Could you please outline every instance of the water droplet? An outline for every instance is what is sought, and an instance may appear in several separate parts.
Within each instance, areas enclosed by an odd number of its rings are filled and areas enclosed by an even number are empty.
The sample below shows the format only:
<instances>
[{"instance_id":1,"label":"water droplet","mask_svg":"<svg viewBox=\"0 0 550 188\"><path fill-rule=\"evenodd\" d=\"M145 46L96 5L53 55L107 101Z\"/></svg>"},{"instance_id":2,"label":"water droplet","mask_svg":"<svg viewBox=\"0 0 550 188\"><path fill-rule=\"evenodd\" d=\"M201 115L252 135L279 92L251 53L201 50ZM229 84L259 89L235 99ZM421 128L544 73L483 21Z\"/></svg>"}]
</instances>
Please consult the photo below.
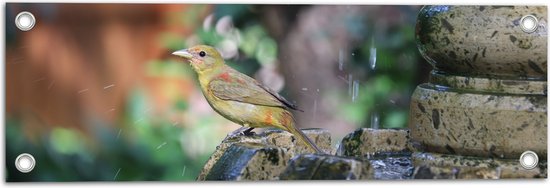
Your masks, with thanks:
<instances>
[{"instance_id":1,"label":"water droplet","mask_svg":"<svg viewBox=\"0 0 550 188\"><path fill-rule=\"evenodd\" d=\"M79 91L78 90L78 94L81 94L88 91L90 89L87 88Z\"/></svg>"},{"instance_id":2,"label":"water droplet","mask_svg":"<svg viewBox=\"0 0 550 188\"><path fill-rule=\"evenodd\" d=\"M113 179L113 180L117 180L116 179L118 175L121 170L121 168L119 168L116 173Z\"/></svg>"},{"instance_id":3,"label":"water droplet","mask_svg":"<svg viewBox=\"0 0 550 188\"><path fill-rule=\"evenodd\" d=\"M379 117L378 112L373 112L371 115L371 128L375 129L379 129Z\"/></svg>"},{"instance_id":4,"label":"water droplet","mask_svg":"<svg viewBox=\"0 0 550 188\"><path fill-rule=\"evenodd\" d=\"M376 57L377 59L376 55L377 56L376 52L376 48L372 47L370 49L370 54L369 61L370 67L373 71L375 69L376 65Z\"/></svg>"},{"instance_id":5,"label":"water droplet","mask_svg":"<svg viewBox=\"0 0 550 188\"><path fill-rule=\"evenodd\" d=\"M315 120L316 120L317 108L317 100L314 100L313 109L312 122L315 123L316 123Z\"/></svg>"},{"instance_id":6,"label":"water droplet","mask_svg":"<svg viewBox=\"0 0 550 188\"><path fill-rule=\"evenodd\" d=\"M155 149L157 150L159 149L168 143L166 142L164 142Z\"/></svg>"},{"instance_id":7,"label":"water droplet","mask_svg":"<svg viewBox=\"0 0 550 188\"><path fill-rule=\"evenodd\" d=\"M359 82L358 80L354 80L353 83L353 89L352 102L355 102L357 100L359 89Z\"/></svg>"},{"instance_id":8,"label":"water droplet","mask_svg":"<svg viewBox=\"0 0 550 188\"><path fill-rule=\"evenodd\" d=\"M348 93L351 97L353 91L353 87L352 74L349 74L348 77L348 85L349 85L348 89Z\"/></svg>"},{"instance_id":9,"label":"water droplet","mask_svg":"<svg viewBox=\"0 0 550 188\"><path fill-rule=\"evenodd\" d=\"M339 66L339 70L341 71L343 70L344 58L343 52L341 49L339 52L338 60Z\"/></svg>"},{"instance_id":10,"label":"water droplet","mask_svg":"<svg viewBox=\"0 0 550 188\"><path fill-rule=\"evenodd\" d=\"M145 119L142 117L134 121L134 124L136 124Z\"/></svg>"},{"instance_id":11,"label":"water droplet","mask_svg":"<svg viewBox=\"0 0 550 188\"><path fill-rule=\"evenodd\" d=\"M103 87L104 90L115 86L116 85L113 84Z\"/></svg>"},{"instance_id":12,"label":"water droplet","mask_svg":"<svg viewBox=\"0 0 550 188\"><path fill-rule=\"evenodd\" d=\"M182 176L184 176L186 171L186 167L185 165L182 172Z\"/></svg>"},{"instance_id":13,"label":"water droplet","mask_svg":"<svg viewBox=\"0 0 550 188\"><path fill-rule=\"evenodd\" d=\"M44 78L46 77L40 77L42 78L39 78L33 81L34 84L34 82L38 82L46 79Z\"/></svg>"},{"instance_id":14,"label":"water droplet","mask_svg":"<svg viewBox=\"0 0 550 188\"><path fill-rule=\"evenodd\" d=\"M116 139L117 141L119 138L121 133L121 129L119 129Z\"/></svg>"},{"instance_id":15,"label":"water droplet","mask_svg":"<svg viewBox=\"0 0 550 188\"><path fill-rule=\"evenodd\" d=\"M307 88L302 88L302 91L307 91L309 89Z\"/></svg>"}]
</instances>

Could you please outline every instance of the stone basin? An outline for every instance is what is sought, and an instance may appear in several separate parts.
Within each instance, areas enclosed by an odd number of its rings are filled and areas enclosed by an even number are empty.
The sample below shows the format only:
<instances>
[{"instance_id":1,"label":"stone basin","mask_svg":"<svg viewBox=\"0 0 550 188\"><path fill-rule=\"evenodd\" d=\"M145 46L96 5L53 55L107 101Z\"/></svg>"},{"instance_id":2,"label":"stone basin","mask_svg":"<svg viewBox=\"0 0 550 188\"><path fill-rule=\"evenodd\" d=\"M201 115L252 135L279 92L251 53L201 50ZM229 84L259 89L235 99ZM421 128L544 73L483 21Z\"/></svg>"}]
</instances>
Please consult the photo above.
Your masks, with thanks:
<instances>
[{"instance_id":1,"label":"stone basin","mask_svg":"<svg viewBox=\"0 0 550 188\"><path fill-rule=\"evenodd\" d=\"M420 84L414 92L411 100L409 125L411 140L423 146L425 151L450 154L457 154L469 156L474 156L518 159L524 151L531 150L546 159L547 149L547 97L543 95L526 95L500 94L496 95L488 93L466 93L454 89L439 87L432 84Z\"/></svg>"},{"instance_id":2,"label":"stone basin","mask_svg":"<svg viewBox=\"0 0 550 188\"><path fill-rule=\"evenodd\" d=\"M425 6L418 15L416 27L416 37L419 50L426 60L439 71L454 75L467 75L480 77L503 78L515 78L535 80L546 80L547 70L547 8L543 6ZM524 15L533 15L539 20L537 31L530 33L525 32L521 29L519 21Z\"/></svg>"}]
</instances>

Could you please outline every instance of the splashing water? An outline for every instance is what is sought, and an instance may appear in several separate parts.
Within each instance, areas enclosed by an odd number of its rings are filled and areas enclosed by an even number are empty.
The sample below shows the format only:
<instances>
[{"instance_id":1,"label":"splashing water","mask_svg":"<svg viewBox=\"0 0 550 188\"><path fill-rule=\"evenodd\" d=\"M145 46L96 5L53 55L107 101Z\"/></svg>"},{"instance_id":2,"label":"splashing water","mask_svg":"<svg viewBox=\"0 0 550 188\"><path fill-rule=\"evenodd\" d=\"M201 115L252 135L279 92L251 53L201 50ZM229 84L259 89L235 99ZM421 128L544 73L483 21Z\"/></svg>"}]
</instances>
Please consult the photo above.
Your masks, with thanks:
<instances>
[{"instance_id":1,"label":"splashing water","mask_svg":"<svg viewBox=\"0 0 550 188\"><path fill-rule=\"evenodd\" d=\"M103 87L104 90L115 86L116 85L113 84Z\"/></svg>"},{"instance_id":2,"label":"splashing water","mask_svg":"<svg viewBox=\"0 0 550 188\"><path fill-rule=\"evenodd\" d=\"M176 121L172 123L172 126L175 126L179 124L179 123L180 122Z\"/></svg>"},{"instance_id":3,"label":"splashing water","mask_svg":"<svg viewBox=\"0 0 550 188\"><path fill-rule=\"evenodd\" d=\"M164 142L155 149L157 150L161 148L168 143L166 142Z\"/></svg>"},{"instance_id":4,"label":"splashing water","mask_svg":"<svg viewBox=\"0 0 550 188\"><path fill-rule=\"evenodd\" d=\"M353 83L353 90L352 101L355 102L358 96L359 88L359 82L358 80L354 80Z\"/></svg>"},{"instance_id":5,"label":"splashing water","mask_svg":"<svg viewBox=\"0 0 550 188\"><path fill-rule=\"evenodd\" d=\"M317 101L315 98L313 105L313 109L312 122L315 123L316 123L317 106Z\"/></svg>"},{"instance_id":6,"label":"splashing water","mask_svg":"<svg viewBox=\"0 0 550 188\"><path fill-rule=\"evenodd\" d=\"M372 47L371 46L370 51L369 61L370 67L373 71L374 70L376 66L376 61L377 57L375 56L377 56L376 52L376 48Z\"/></svg>"},{"instance_id":7,"label":"splashing water","mask_svg":"<svg viewBox=\"0 0 550 188\"><path fill-rule=\"evenodd\" d=\"M142 117L134 121L134 125L139 123L140 122L144 120L144 118Z\"/></svg>"},{"instance_id":8,"label":"splashing water","mask_svg":"<svg viewBox=\"0 0 550 188\"><path fill-rule=\"evenodd\" d=\"M113 180L117 180L116 179L118 175L121 170L121 168L119 168L116 173L113 179Z\"/></svg>"},{"instance_id":9,"label":"splashing water","mask_svg":"<svg viewBox=\"0 0 550 188\"><path fill-rule=\"evenodd\" d=\"M378 112L373 112L371 115L371 128L375 129L379 129L379 117Z\"/></svg>"},{"instance_id":10,"label":"splashing water","mask_svg":"<svg viewBox=\"0 0 550 188\"><path fill-rule=\"evenodd\" d=\"M343 51L341 50L340 49L338 57L339 69L341 71L343 70L344 60Z\"/></svg>"},{"instance_id":11,"label":"splashing water","mask_svg":"<svg viewBox=\"0 0 550 188\"><path fill-rule=\"evenodd\" d=\"M352 94L353 90L353 83L352 78L353 78L352 74L349 74L348 77L348 86L349 84L348 90L348 94L351 96L353 93Z\"/></svg>"},{"instance_id":12,"label":"splashing water","mask_svg":"<svg viewBox=\"0 0 550 188\"><path fill-rule=\"evenodd\" d=\"M116 108L112 108L104 112L105 113L113 112L115 109Z\"/></svg>"},{"instance_id":13,"label":"splashing water","mask_svg":"<svg viewBox=\"0 0 550 188\"><path fill-rule=\"evenodd\" d=\"M87 88L79 91L78 90L78 94L81 94L88 91L90 89Z\"/></svg>"},{"instance_id":14,"label":"splashing water","mask_svg":"<svg viewBox=\"0 0 550 188\"><path fill-rule=\"evenodd\" d=\"M43 77L39 78L33 81L33 83L38 82L46 79L44 78L46 77Z\"/></svg>"},{"instance_id":15,"label":"splashing water","mask_svg":"<svg viewBox=\"0 0 550 188\"><path fill-rule=\"evenodd\" d=\"M116 139L117 141L119 138L121 133L121 129L119 129Z\"/></svg>"}]
</instances>

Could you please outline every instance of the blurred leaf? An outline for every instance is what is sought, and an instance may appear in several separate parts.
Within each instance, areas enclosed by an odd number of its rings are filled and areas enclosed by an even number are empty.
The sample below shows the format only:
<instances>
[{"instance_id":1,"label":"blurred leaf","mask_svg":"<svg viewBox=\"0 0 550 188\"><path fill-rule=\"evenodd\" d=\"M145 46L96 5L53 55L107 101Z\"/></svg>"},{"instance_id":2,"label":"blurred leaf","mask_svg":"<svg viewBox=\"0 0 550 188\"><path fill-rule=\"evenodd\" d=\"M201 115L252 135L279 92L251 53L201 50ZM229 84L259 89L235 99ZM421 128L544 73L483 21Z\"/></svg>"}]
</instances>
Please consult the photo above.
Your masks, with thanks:
<instances>
[{"instance_id":1,"label":"blurred leaf","mask_svg":"<svg viewBox=\"0 0 550 188\"><path fill-rule=\"evenodd\" d=\"M195 33L197 33L199 38L201 39L202 43L207 45L214 46L220 42L224 40L225 39L214 31L215 30L206 31L202 29L200 29Z\"/></svg>"},{"instance_id":2,"label":"blurred leaf","mask_svg":"<svg viewBox=\"0 0 550 188\"><path fill-rule=\"evenodd\" d=\"M383 118L385 119L384 124L383 124L385 128L401 128L406 127L407 118L408 113L403 111L391 111Z\"/></svg>"},{"instance_id":3,"label":"blurred leaf","mask_svg":"<svg viewBox=\"0 0 550 188\"><path fill-rule=\"evenodd\" d=\"M255 52L257 48L257 46L259 42L262 37L266 36L266 33L262 27L258 25L254 25L254 26L247 27L243 32L243 38L241 43L239 47L244 53L246 56L250 57L254 57Z\"/></svg>"},{"instance_id":4,"label":"blurred leaf","mask_svg":"<svg viewBox=\"0 0 550 188\"><path fill-rule=\"evenodd\" d=\"M386 96L391 90L394 83L392 81L387 75L381 75L379 76L374 78L373 83L373 88L375 93L380 96Z\"/></svg>"},{"instance_id":5,"label":"blurred leaf","mask_svg":"<svg viewBox=\"0 0 550 188\"><path fill-rule=\"evenodd\" d=\"M258 45L258 48L256 53L256 57L260 63L265 65L266 64L273 63L275 60L277 56L277 46L276 42L272 39L268 37L263 37L265 38L262 38Z\"/></svg>"},{"instance_id":6,"label":"blurred leaf","mask_svg":"<svg viewBox=\"0 0 550 188\"><path fill-rule=\"evenodd\" d=\"M73 130L62 128L54 128L50 134L50 143L55 150L60 153L65 154L75 154L80 152L85 149L81 139L80 140L81 136Z\"/></svg>"},{"instance_id":7,"label":"blurred leaf","mask_svg":"<svg viewBox=\"0 0 550 188\"><path fill-rule=\"evenodd\" d=\"M186 100L182 98L178 98L175 103L175 105L174 105L177 110L183 111L187 110L189 105L187 101Z\"/></svg>"}]
</instances>

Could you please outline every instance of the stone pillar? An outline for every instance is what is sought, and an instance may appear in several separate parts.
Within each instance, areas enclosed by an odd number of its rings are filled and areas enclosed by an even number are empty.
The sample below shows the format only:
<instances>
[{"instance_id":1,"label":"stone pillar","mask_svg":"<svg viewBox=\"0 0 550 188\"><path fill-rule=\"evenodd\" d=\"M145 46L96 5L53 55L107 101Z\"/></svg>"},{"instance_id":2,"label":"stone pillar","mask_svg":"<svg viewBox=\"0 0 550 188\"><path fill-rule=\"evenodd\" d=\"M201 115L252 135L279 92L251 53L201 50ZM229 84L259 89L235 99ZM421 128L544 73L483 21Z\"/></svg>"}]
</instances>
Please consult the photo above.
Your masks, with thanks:
<instances>
[{"instance_id":1,"label":"stone pillar","mask_svg":"<svg viewBox=\"0 0 550 188\"><path fill-rule=\"evenodd\" d=\"M419 12L416 28L416 36L418 47L422 55L433 67L429 82L419 85L414 92L411 100L409 125L411 142L418 147L418 152L412 156L416 166L424 165L475 166L491 164L495 165L506 164L501 170L501 178L514 177L522 173L533 174L525 177L546 177L546 166L542 165L532 170L524 170L519 165L518 159L523 152L529 150L536 152L544 164L547 156L547 8L543 6L426 6ZM530 33L521 29L521 18L527 15L532 15L538 19L538 28ZM446 154L447 159L442 159L439 154ZM448 162L456 159L462 161ZM519 168L520 173L513 170Z\"/></svg>"}]
</instances>

